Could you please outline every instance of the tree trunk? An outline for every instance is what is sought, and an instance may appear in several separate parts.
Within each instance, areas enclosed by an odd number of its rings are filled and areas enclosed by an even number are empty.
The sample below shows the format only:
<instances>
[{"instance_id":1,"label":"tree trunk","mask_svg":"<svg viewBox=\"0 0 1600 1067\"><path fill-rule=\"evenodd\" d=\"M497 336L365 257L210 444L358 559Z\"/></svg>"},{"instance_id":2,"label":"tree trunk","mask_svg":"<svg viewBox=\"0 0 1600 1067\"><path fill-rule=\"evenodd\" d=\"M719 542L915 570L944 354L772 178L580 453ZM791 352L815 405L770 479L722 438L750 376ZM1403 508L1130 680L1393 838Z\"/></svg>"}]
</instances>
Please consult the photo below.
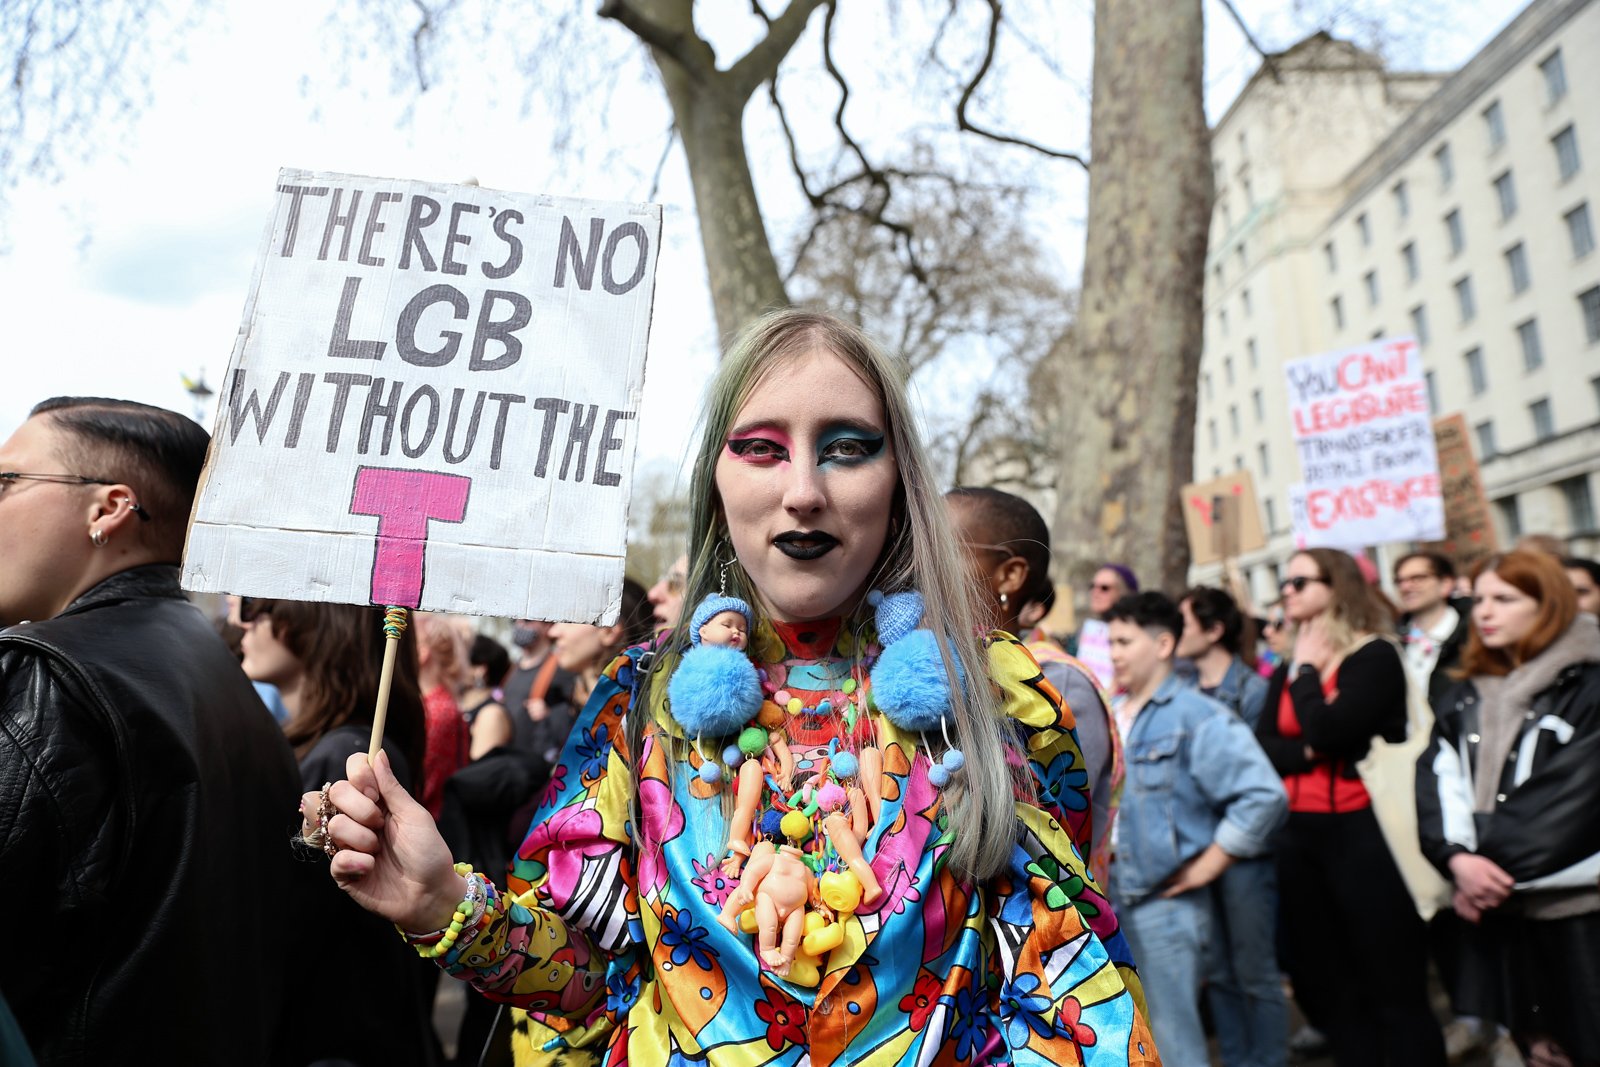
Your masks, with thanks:
<instances>
[{"instance_id":1,"label":"tree trunk","mask_svg":"<svg viewBox=\"0 0 1600 1067\"><path fill-rule=\"evenodd\" d=\"M1213 183L1203 102L1203 24L1200 0L1104 0L1096 5L1089 214L1076 350L1064 375L1058 494L1054 539L1074 589L1081 589L1099 562L1120 561L1134 568L1144 586L1176 592L1184 586L1189 558L1178 491L1191 478L1197 379L1203 332L1203 284Z\"/></svg>"},{"instance_id":2,"label":"tree trunk","mask_svg":"<svg viewBox=\"0 0 1600 1067\"><path fill-rule=\"evenodd\" d=\"M758 204L743 137L742 116L747 100L721 81L697 82L670 60L658 61L688 164L717 324L724 342L758 314L789 303Z\"/></svg>"}]
</instances>

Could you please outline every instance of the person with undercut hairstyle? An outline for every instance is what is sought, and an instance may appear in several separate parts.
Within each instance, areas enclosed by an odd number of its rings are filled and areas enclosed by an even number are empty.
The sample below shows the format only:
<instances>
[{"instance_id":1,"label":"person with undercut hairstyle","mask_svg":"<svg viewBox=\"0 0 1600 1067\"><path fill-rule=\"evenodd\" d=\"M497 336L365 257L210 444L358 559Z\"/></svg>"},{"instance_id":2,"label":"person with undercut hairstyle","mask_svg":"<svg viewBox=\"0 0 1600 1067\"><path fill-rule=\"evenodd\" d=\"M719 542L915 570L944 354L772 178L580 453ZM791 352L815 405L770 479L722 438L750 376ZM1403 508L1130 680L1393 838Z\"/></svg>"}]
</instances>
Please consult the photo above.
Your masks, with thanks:
<instances>
[{"instance_id":1,"label":"person with undercut hairstyle","mask_svg":"<svg viewBox=\"0 0 1600 1067\"><path fill-rule=\"evenodd\" d=\"M209 440L204 430L184 416L138 403L97 398L58 398L41 403L0 448L0 722L0 912L11 925L10 945L0 956L0 990L40 1064L117 1062L143 1054L174 1063L286 1063L298 1054L296 1018L319 1010L304 1000L289 1012L287 962L320 936L297 912L301 865L288 847L300 782L288 743L209 620L182 596L178 578L186 528Z\"/></svg>"}]
</instances>

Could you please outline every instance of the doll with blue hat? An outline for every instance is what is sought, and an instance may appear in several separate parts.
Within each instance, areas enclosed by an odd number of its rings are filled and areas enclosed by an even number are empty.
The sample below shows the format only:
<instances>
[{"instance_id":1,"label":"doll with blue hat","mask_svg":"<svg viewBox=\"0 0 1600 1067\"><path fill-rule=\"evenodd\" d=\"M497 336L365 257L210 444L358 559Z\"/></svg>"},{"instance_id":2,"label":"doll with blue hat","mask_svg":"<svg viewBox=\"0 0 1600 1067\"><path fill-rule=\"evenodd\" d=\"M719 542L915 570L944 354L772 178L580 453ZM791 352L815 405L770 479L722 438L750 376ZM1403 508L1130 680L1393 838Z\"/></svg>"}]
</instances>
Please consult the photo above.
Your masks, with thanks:
<instances>
[{"instance_id":1,"label":"doll with blue hat","mask_svg":"<svg viewBox=\"0 0 1600 1067\"><path fill-rule=\"evenodd\" d=\"M757 670L745 653L754 624L753 609L742 599L715 593L704 598L691 615L689 634L691 646L669 680L668 692L673 715L691 738L725 738L736 734L758 713L763 697ZM720 777L720 768L710 760L701 769L702 776L713 782Z\"/></svg>"}]
</instances>

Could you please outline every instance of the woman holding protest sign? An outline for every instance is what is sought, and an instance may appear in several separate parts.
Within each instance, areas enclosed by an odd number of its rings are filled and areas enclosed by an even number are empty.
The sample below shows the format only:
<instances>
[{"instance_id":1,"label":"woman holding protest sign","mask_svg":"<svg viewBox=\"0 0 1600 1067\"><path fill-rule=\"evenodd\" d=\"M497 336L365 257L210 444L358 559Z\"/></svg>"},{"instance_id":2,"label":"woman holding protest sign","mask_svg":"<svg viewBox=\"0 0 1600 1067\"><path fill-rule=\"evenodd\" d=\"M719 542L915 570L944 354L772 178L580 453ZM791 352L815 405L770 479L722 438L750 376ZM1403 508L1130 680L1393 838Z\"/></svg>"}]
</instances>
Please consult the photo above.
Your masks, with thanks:
<instances>
[{"instance_id":1,"label":"woman holding protest sign","mask_svg":"<svg viewBox=\"0 0 1600 1067\"><path fill-rule=\"evenodd\" d=\"M1406 737L1408 689L1404 665L1392 641L1378 636L1394 632L1391 611L1349 554L1313 547L1291 557L1281 589L1286 620L1294 627L1291 660L1274 670L1257 727L1258 740L1285 781L1291 814L1278 851L1279 894L1287 967L1297 1000L1328 1035L1339 1067L1444 1065L1443 1034L1428 1004L1425 928L1373 810L1373 800L1356 768L1379 737L1396 742Z\"/></svg>"},{"instance_id":2,"label":"woman holding protest sign","mask_svg":"<svg viewBox=\"0 0 1600 1067\"><path fill-rule=\"evenodd\" d=\"M597 681L513 868L512 894L452 863L429 818L393 778L388 761L355 758L331 792L332 876L359 902L398 924L418 950L495 998L571 1021L565 1043L604 1049L609 1064L914 1063L943 1059L997 1063L1158 1063L1142 1012L1141 992L1115 918L1063 827L1089 803L1077 744L1054 690L1014 638L979 634L971 584L911 421L900 369L853 328L829 315L786 310L751 325L728 354L713 385L692 487L689 616L653 655L635 647L611 663Z\"/></svg>"}]
</instances>

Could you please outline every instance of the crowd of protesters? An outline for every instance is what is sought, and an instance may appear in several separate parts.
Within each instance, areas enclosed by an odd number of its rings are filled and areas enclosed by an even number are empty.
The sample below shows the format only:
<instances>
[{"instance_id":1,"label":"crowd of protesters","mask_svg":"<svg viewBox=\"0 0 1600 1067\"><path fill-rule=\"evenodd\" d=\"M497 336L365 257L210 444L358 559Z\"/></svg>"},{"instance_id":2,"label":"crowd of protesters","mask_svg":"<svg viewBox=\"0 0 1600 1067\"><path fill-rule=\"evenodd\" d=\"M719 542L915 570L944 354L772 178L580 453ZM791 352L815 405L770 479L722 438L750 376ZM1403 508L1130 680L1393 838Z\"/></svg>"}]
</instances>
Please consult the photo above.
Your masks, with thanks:
<instances>
[{"instance_id":1,"label":"crowd of protesters","mask_svg":"<svg viewBox=\"0 0 1600 1067\"><path fill-rule=\"evenodd\" d=\"M1065 1040L1086 1061L1272 1066L1321 1047L1338 1065L1443 1065L1477 1048L1495 1064L1600 1065L1600 565L1541 542L1487 558L1464 574L1437 552L1408 552L1392 567L1392 600L1365 559L1319 547L1293 554L1271 605L1205 586L1156 592L1120 562L1100 565L1083 591L1087 617L1106 629L1110 678L1077 659L1080 635L1047 632L1057 596L1047 524L1026 501L995 489L961 487L944 498L976 630L1015 633L1026 663L1074 740L1035 786L1073 828L1080 876L1046 848L1031 857L1104 902L1085 931L1130 1005L1122 1048L1097 1047L1076 995L1052 1003L1030 971L1008 979L995 1010L1014 1053L1036 1035ZM46 401L0 451L0 910L19 925L0 963L0 1060L84 1064L140 1049L168 1062L434 1064L444 1059L431 1025L439 972L397 934L374 883L412 876L403 856L435 822L452 856L493 877L559 861L529 847L567 775L602 703L619 699L618 673L687 648L686 593L712 590L719 561L681 557L650 588L625 580L618 621L608 627L524 619L481 632L478 621L421 613L403 638L389 697L381 761L363 776L384 641L378 609L237 597L215 625L183 600L176 567L207 441L192 421L143 405L92 398ZM466 974L475 985L455 1044L464 1063L493 1041L516 1042L519 1062L588 1063L603 1053L560 987L492 1038L509 987ZM645 935L623 928L552 956L569 983L598 982L603 1003L635 1003L641 976L582 956ZM364 899L329 878L322 852L376 856ZM664 933L656 969L699 963L697 926ZM900 1005L918 1029L949 992L918 979ZM696 859L687 877L712 900L717 864ZM468 901L494 915L493 888L468 879ZM341 967L336 992L305 960ZM1443 1018L1429 1001L1434 980L1449 994ZM793 655L808 635L779 631ZM1307 1024L1291 1039L1291 1001Z\"/></svg>"}]
</instances>

